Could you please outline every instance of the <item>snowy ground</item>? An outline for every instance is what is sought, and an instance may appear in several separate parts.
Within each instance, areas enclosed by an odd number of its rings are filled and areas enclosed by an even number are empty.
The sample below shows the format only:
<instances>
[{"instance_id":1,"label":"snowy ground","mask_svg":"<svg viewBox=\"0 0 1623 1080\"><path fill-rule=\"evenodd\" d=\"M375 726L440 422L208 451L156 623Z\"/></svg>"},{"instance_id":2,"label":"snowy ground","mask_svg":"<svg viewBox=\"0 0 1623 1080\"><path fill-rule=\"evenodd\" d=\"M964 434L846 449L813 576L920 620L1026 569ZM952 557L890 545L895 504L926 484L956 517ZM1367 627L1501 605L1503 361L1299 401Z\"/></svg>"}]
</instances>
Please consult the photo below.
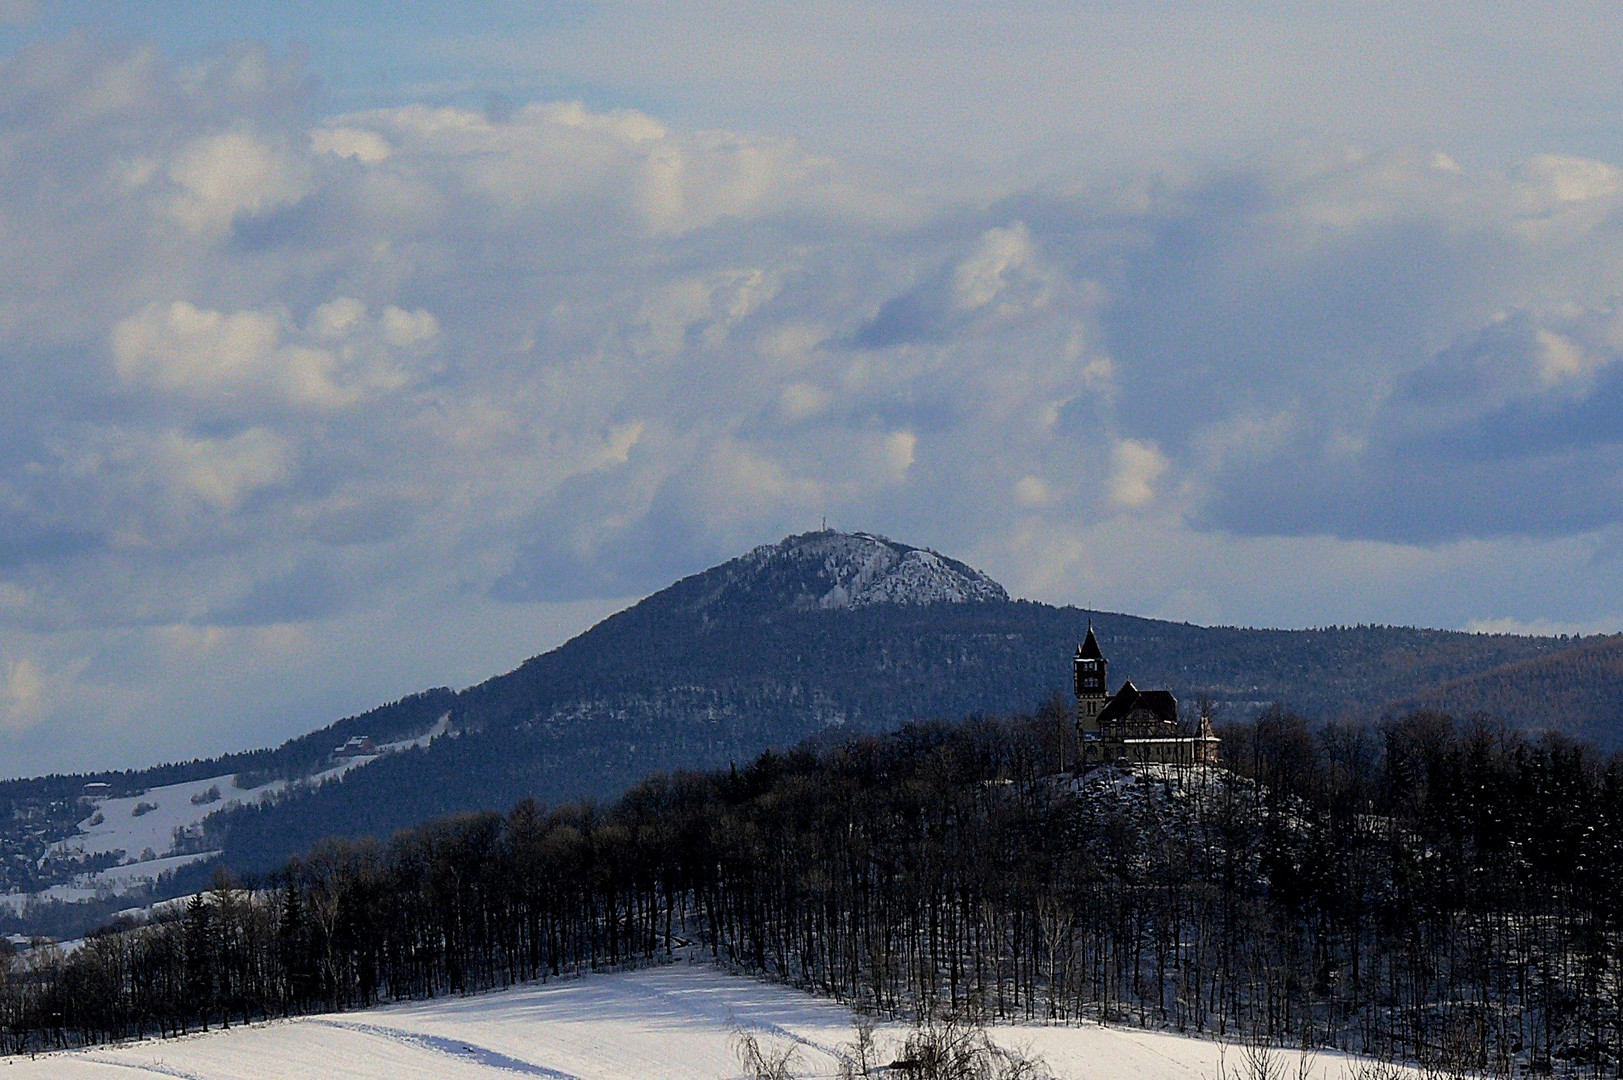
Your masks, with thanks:
<instances>
[{"instance_id":1,"label":"snowy ground","mask_svg":"<svg viewBox=\"0 0 1623 1080\"><path fill-rule=\"evenodd\" d=\"M180 836L199 836L206 816L234 806L258 803L281 794L289 784L279 779L248 790L236 787L236 774L226 774L199 780L150 788L138 795L89 800L88 812L75 834L50 846L40 863L65 862L86 856L118 854L121 864L98 872L74 874L72 881L37 892L0 894L0 904L20 913L29 901L63 900L71 902L125 894L157 880L159 876L189 863L214 858L219 852L208 851L174 854ZM448 714L421 736L377 746L372 753L344 758L301 781L314 787L368 764L385 754L425 745L448 731Z\"/></svg>"},{"instance_id":2,"label":"snowy ground","mask_svg":"<svg viewBox=\"0 0 1623 1080\"><path fill-rule=\"evenodd\" d=\"M0 1059L0 1080L126 1080L140 1074L208 1080L314 1080L331 1077L377 1080L487 1080L517 1075L566 1080L629 1080L739 1077L733 1050L734 1031L748 1027L764 1044L798 1046L797 1077L835 1076L834 1049L851 1039L850 1014L839 1006L793 990L685 964L642 971L596 975L500 992L250 1026L177 1040L146 1042L24 1059ZM1090 1026L1074 1027L1010 1026L996 1029L998 1040L1039 1053L1057 1076L1087 1080L1197 1080L1219 1076L1218 1044L1171 1034ZM1352 1072L1349 1059L1322 1054L1312 1061L1312 1080L1342 1080ZM878 1033L882 1048L893 1047L903 1030L892 1026ZM1286 1076L1297 1077L1295 1054L1285 1054ZM1239 1054L1231 1047L1226 1064L1237 1067Z\"/></svg>"},{"instance_id":3,"label":"snowy ground","mask_svg":"<svg viewBox=\"0 0 1623 1080\"><path fill-rule=\"evenodd\" d=\"M157 880L161 875L178 869L190 863L214 858L219 852L207 851L199 853L169 856L150 860L127 863L92 874L76 875L73 884L57 885L32 893L13 893L0 895L0 904L17 913L23 912L30 901L46 902L56 900L72 903L125 894Z\"/></svg>"}]
</instances>

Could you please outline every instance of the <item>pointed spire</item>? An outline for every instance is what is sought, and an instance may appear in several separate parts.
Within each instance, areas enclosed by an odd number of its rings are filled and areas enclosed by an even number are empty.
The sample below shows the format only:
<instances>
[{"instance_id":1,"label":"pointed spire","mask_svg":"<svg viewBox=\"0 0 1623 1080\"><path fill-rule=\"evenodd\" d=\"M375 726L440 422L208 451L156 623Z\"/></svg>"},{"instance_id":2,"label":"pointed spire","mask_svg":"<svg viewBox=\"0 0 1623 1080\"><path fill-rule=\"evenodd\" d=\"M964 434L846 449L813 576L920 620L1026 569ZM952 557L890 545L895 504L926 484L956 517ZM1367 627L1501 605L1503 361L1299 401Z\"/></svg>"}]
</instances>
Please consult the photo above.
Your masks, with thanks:
<instances>
[{"instance_id":1,"label":"pointed spire","mask_svg":"<svg viewBox=\"0 0 1623 1080\"><path fill-rule=\"evenodd\" d=\"M1078 656L1083 659L1103 659L1102 653L1096 637L1090 619L1085 640L1079 647Z\"/></svg>"}]
</instances>

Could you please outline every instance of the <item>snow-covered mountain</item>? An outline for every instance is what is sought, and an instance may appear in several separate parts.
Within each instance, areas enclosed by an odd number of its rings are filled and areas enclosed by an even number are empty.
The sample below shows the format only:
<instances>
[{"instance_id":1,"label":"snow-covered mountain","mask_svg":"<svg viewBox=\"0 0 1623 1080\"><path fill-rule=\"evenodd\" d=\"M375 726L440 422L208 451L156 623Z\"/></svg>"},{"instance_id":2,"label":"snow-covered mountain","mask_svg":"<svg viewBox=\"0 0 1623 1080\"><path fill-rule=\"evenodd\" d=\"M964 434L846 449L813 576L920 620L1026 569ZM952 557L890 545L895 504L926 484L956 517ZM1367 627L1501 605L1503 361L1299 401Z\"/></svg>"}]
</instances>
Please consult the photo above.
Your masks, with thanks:
<instances>
[{"instance_id":1,"label":"snow-covered mountain","mask_svg":"<svg viewBox=\"0 0 1623 1080\"><path fill-rule=\"evenodd\" d=\"M872 534L822 531L788 537L779 543L757 547L746 554L685 581L698 586L691 601L692 610L700 612L741 608L792 610L858 608L879 604L914 606L1008 601L1008 595L1002 586L981 571L933 551L914 547Z\"/></svg>"}]
</instances>

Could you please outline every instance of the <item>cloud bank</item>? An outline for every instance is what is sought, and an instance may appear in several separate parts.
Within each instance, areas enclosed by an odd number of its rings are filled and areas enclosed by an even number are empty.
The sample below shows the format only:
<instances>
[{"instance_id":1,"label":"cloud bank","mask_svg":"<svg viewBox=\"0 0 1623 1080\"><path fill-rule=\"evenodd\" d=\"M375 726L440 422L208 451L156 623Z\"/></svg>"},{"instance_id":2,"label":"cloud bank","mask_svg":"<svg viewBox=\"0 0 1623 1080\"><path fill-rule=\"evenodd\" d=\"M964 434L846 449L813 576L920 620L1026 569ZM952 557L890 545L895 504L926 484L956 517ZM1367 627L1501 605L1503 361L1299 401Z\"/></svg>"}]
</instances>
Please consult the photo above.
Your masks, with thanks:
<instances>
[{"instance_id":1,"label":"cloud bank","mask_svg":"<svg viewBox=\"0 0 1623 1080\"><path fill-rule=\"evenodd\" d=\"M674 577L818 522L882 531L972 560L1021 595L1200 620L1280 624L1399 620L1451 626L1615 626L1623 516L1623 173L1607 162L1553 154L1464 168L1437 145L1378 150L1326 141L1055 182L938 191L875 180L780 136L680 127L643 112L552 100L484 110L423 104L326 114L301 67L246 47L185 67L150 49L66 40L25 50L0 68L0 499L0 730L15 772L136 762L273 741L407 690L488 675Z\"/></svg>"}]
</instances>

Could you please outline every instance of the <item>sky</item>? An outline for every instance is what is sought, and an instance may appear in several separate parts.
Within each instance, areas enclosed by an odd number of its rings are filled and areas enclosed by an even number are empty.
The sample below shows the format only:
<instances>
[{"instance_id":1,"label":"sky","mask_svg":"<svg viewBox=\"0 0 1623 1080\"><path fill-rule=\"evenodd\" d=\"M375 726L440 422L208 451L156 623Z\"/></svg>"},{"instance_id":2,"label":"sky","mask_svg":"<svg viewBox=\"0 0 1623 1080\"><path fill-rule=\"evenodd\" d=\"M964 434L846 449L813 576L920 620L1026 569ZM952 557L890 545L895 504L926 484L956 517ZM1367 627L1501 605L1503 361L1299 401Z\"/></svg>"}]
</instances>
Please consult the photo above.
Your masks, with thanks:
<instances>
[{"instance_id":1,"label":"sky","mask_svg":"<svg viewBox=\"0 0 1623 1080\"><path fill-rule=\"evenodd\" d=\"M271 744L429 685L464 686L514 666L673 580L821 522L932 547L984 569L1019 597L1205 623L1292 627L1375 622L1503 632L1590 633L1623 630L1623 87L1623 4L1432 4L807 2L208 3L0 2L0 775L122 767Z\"/></svg>"}]
</instances>

